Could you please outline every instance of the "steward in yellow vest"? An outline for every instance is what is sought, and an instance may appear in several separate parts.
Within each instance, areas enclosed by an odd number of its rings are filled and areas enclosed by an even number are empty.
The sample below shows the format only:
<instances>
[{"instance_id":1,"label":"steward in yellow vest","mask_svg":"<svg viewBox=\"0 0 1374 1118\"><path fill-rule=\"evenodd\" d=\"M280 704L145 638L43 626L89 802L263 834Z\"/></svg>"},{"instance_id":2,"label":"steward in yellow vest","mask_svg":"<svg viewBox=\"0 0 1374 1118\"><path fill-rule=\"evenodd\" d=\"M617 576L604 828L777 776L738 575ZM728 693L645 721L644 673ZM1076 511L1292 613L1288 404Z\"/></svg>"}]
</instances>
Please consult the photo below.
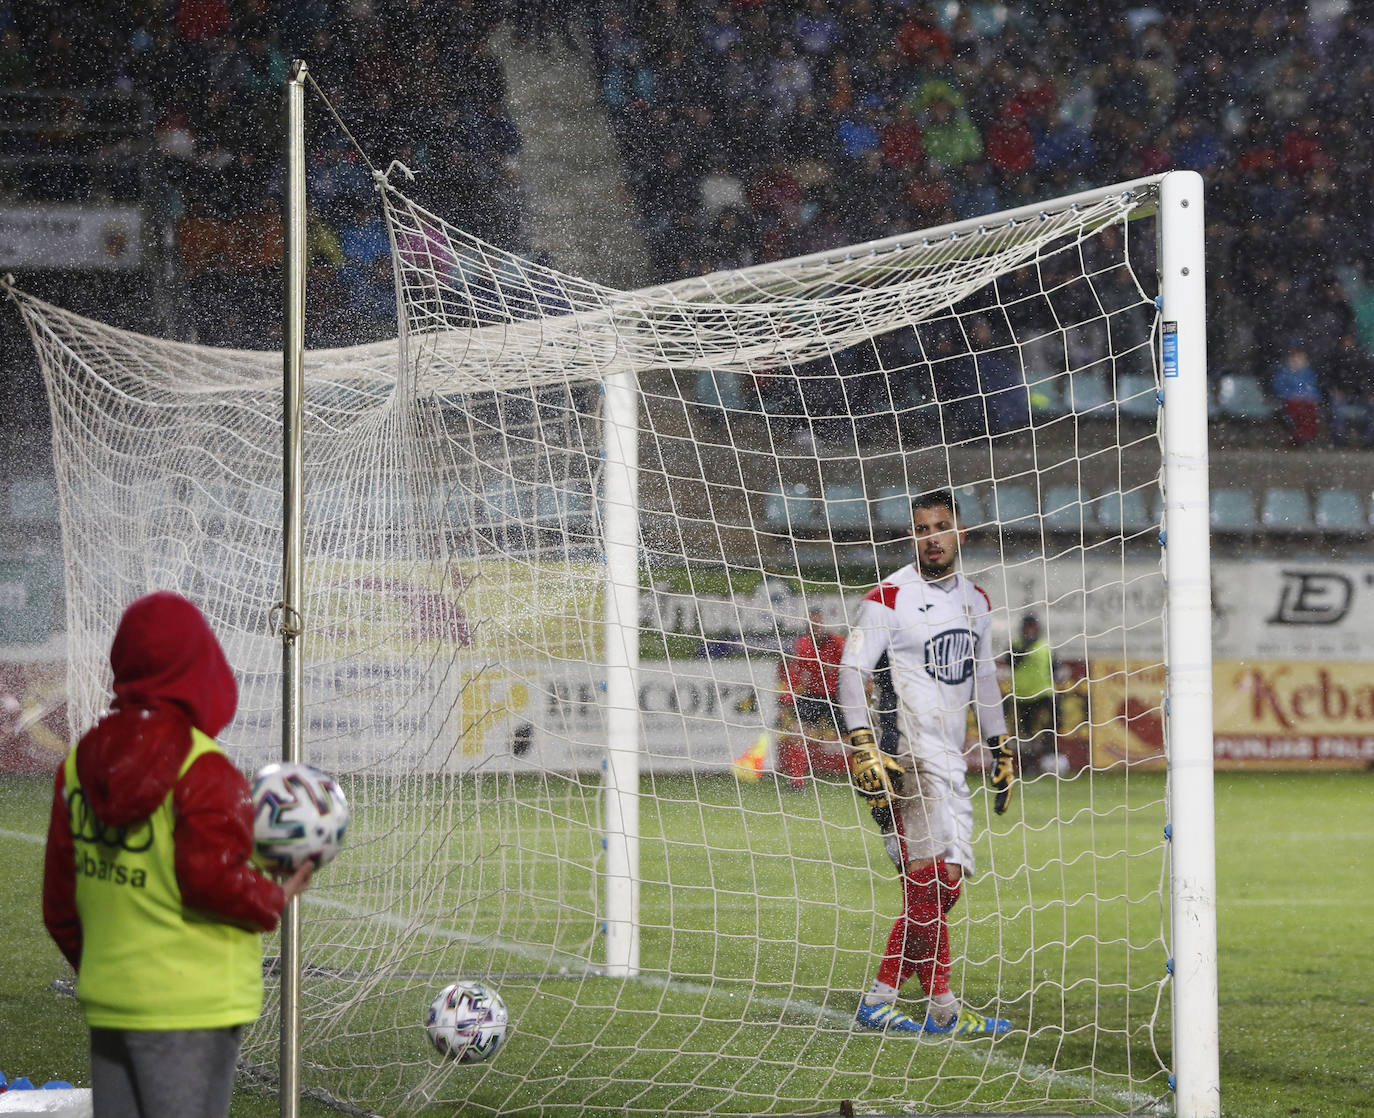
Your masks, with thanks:
<instances>
[{"instance_id":1,"label":"steward in yellow vest","mask_svg":"<svg viewBox=\"0 0 1374 1118\"><path fill-rule=\"evenodd\" d=\"M1012 694L1019 745L1023 764L1030 759L1038 759L1044 768L1047 761L1057 763L1054 667L1051 647L1042 634L1037 616L1027 614L1022 618L1020 636L1011 646Z\"/></svg>"},{"instance_id":2,"label":"steward in yellow vest","mask_svg":"<svg viewBox=\"0 0 1374 1118\"><path fill-rule=\"evenodd\" d=\"M308 886L311 862L280 886L252 866L253 822L249 783L213 739L233 717L237 702L236 679L201 611L180 595L159 591L131 603L120 621L111 650L115 697L110 712L84 734L57 771L45 860L43 907L45 926L78 974L78 997L92 1034L92 1083L96 1113L213 1115L227 1112L241 1027L257 1018L262 1004L261 933L274 929L286 902Z\"/></svg>"}]
</instances>

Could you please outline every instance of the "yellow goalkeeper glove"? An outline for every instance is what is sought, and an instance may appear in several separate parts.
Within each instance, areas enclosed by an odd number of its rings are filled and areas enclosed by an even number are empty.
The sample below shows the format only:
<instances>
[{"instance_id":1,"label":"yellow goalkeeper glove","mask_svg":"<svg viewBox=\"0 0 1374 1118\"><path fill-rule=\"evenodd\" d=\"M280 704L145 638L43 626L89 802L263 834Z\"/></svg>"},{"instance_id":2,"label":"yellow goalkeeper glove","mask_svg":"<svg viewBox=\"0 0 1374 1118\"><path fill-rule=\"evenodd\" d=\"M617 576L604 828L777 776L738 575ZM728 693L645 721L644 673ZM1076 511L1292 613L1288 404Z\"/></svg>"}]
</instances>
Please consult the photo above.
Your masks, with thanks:
<instances>
[{"instance_id":1,"label":"yellow goalkeeper glove","mask_svg":"<svg viewBox=\"0 0 1374 1118\"><path fill-rule=\"evenodd\" d=\"M876 821L885 829L891 827L891 797L900 793L903 773L900 763L892 756L879 750L870 728L862 727L846 733L845 739L851 751L850 766L853 782L859 793L863 795Z\"/></svg>"},{"instance_id":2,"label":"yellow goalkeeper glove","mask_svg":"<svg viewBox=\"0 0 1374 1118\"><path fill-rule=\"evenodd\" d=\"M1016 781L1014 755L1005 735L995 735L985 739L991 751L990 783L995 792L994 811L999 815L1006 812L1011 791Z\"/></svg>"}]
</instances>

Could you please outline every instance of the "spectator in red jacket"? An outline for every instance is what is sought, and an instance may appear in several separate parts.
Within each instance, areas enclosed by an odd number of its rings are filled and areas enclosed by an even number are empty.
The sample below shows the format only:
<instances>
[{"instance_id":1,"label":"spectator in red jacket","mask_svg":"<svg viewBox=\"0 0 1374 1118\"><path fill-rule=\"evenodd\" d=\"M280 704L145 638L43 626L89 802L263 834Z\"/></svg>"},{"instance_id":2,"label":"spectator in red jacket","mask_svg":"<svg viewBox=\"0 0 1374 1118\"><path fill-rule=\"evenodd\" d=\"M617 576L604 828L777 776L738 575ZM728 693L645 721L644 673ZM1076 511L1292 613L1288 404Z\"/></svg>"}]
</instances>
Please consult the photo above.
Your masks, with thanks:
<instances>
[{"instance_id":1,"label":"spectator in red jacket","mask_svg":"<svg viewBox=\"0 0 1374 1118\"><path fill-rule=\"evenodd\" d=\"M1002 117L989 125L983 133L984 151L988 162L996 171L1003 182L1007 182L1025 174L1034 165L1034 137L1025 120L1025 108L1018 103L1012 101L1007 107Z\"/></svg>"},{"instance_id":2,"label":"spectator in red jacket","mask_svg":"<svg viewBox=\"0 0 1374 1118\"><path fill-rule=\"evenodd\" d=\"M953 52L951 40L943 28L932 4L921 4L899 27L896 38L896 47L905 60L913 65L926 69L937 69L950 63Z\"/></svg>"}]
</instances>

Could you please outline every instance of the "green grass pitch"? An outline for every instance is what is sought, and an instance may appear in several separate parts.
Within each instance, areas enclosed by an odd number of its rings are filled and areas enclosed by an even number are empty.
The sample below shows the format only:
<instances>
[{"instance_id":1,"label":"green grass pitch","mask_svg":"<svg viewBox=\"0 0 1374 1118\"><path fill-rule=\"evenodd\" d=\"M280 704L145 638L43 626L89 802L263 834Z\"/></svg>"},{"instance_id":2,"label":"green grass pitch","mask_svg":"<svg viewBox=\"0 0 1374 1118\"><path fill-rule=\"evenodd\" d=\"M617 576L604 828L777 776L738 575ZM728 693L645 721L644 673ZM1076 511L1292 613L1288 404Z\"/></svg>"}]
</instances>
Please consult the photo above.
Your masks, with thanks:
<instances>
[{"instance_id":1,"label":"green grass pitch","mask_svg":"<svg viewBox=\"0 0 1374 1118\"><path fill-rule=\"evenodd\" d=\"M958 979L970 997L995 984L1007 1015L1061 1024L991 1042L935 1043L854 1034L842 1026L886 931L895 885L874 875L870 833L825 825L852 796L845 787L819 788L819 796L779 796L771 783L735 786L733 780L665 781L643 803L644 980L629 983L590 976L501 982L518 1030L492 1064L475 1070L469 1113L622 1111L627 1105L661 1110L835 1112L844 1097L863 1111L876 1082L904 1079L911 1111L937 1113L969 1098L979 1109L996 1110L1017 1070L1053 1066L1068 1082L1062 1091L1047 1085L1040 1110L1062 1110L1091 1074L1110 1081L1128 1070L1148 1088L1097 1108L1156 1114L1166 1093L1149 1043L1160 929L1134 900L1159 885L1157 810L1163 778L1133 774L1128 797L1099 773L1092 783L1036 781L1018 806L1027 822L1052 815L1066 823L1044 831L998 820L978 851L996 855L997 875L973 883L955 930L957 947L980 963ZM1374 913L1365 866L1374 843L1369 773L1218 774L1217 812L1223 1109L1232 1117L1374 1115L1374 954L1367 949ZM0 1071L86 1083L85 1033L76 1004L49 988L67 970L40 927L38 897L49 782L43 778L0 780L0 900L10 943L0 965ZM426 1066L419 1023L371 1045L368 1061ZM594 916L590 874L579 880L574 859L553 881L534 874L520 885L532 894L586 888L573 902ZM525 943L570 936L533 905L517 935ZM276 1114L276 1100L247 1086L236 1093L235 1116ZM452 890L500 888L489 869L473 866ZM502 958L499 946L488 955L495 973L530 970L529 959ZM1087 887L1102 895L1095 908L1050 901L1056 889L1067 903ZM1075 1020L1116 1021L1119 1033L1091 1036ZM711 836L710 845L686 856L675 835ZM1167 989L1155 1037L1168 1064ZM567 841L555 826L543 826L529 839L559 847ZM413 1002L427 989L401 983L395 997ZM570 957L589 948L573 935L564 946ZM306 1099L304 1115L337 1113ZM1088 812L1093 794L1117 810ZM327 925L332 911L326 906L306 915ZM650 1076L671 1084L642 1093ZM484 929L470 925L467 940L482 940ZM717 1085L735 1084L733 1102Z\"/></svg>"}]
</instances>

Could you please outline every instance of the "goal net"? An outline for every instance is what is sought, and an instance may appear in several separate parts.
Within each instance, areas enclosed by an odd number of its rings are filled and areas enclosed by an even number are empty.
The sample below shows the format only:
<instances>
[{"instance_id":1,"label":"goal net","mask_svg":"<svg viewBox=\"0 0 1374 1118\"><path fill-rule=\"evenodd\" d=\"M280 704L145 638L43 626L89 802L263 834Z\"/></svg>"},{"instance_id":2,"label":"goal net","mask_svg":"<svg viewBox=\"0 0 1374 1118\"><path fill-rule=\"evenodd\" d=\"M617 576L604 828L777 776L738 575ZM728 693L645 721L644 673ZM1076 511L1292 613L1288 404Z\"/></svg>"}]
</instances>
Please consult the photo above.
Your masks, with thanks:
<instances>
[{"instance_id":1,"label":"goal net","mask_svg":"<svg viewBox=\"0 0 1374 1118\"><path fill-rule=\"evenodd\" d=\"M1166 672L1165 488L1159 400L1177 366L1175 327L1160 310L1160 180L1147 180L953 227L633 292L612 291L497 250L461 232L380 178L398 293L397 341L306 354L302 696L305 759L339 776L354 808L346 849L302 900L300 1075L306 1089L375 1113L765 1113L999 1111L1144 1113L1166 1107L1176 1060L1171 1028ZM245 772L281 756L281 646L272 624L282 582L282 356L161 341L92 322L13 290L41 357L50 399L64 544L73 727L88 725L107 702L109 640L124 605L155 587L185 592L211 619L242 682L239 713L221 739ZM994 655L1005 660L1031 614L1054 653L1052 700L1019 742L1021 779L1007 815L993 815L976 728L968 732L976 866L951 917L953 986L969 1006L1014 1026L996 1041L881 1035L853 1027L902 901L896 875L831 730L794 696L793 645L815 619L843 634L865 592L912 558L911 497L947 487L957 495L966 573L992 602ZM426 1042L424 1011L439 988L460 977L492 985L509 1006L513 1032L489 1062L446 1063ZM276 1060L275 972L267 968L269 1010L245 1040L245 1062L270 1072ZM914 978L898 1004L921 1017Z\"/></svg>"}]
</instances>

